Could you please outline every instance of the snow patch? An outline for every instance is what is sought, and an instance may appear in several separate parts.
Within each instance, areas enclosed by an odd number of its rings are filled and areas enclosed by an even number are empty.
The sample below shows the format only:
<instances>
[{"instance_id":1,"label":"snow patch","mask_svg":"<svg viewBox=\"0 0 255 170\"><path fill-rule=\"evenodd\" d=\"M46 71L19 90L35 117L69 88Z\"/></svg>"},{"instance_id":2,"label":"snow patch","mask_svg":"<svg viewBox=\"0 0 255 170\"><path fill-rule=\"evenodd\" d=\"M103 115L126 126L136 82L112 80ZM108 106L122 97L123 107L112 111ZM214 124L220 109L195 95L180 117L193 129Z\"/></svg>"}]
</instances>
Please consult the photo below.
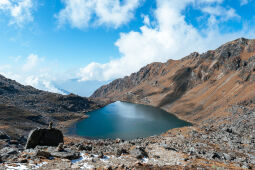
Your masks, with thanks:
<instances>
[{"instance_id":1,"label":"snow patch","mask_svg":"<svg viewBox=\"0 0 255 170\"><path fill-rule=\"evenodd\" d=\"M14 164L13 166L9 165L5 165L7 168L7 170L27 170L28 169L27 166L20 164ZM15 165L15 166L14 167L14 165Z\"/></svg>"}]
</instances>

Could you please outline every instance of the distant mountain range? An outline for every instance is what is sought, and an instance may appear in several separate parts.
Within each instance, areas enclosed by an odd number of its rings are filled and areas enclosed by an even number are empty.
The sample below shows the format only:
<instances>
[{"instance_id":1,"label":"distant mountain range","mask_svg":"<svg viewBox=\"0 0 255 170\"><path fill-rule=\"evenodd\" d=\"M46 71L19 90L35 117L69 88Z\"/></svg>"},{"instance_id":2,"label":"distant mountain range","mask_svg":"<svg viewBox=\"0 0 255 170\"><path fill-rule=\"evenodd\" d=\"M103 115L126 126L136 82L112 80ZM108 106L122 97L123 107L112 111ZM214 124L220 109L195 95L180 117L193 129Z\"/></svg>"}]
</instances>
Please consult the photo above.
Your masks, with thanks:
<instances>
[{"instance_id":1,"label":"distant mountain range","mask_svg":"<svg viewBox=\"0 0 255 170\"><path fill-rule=\"evenodd\" d=\"M88 81L82 82L84 81L79 81L79 79L68 79L70 80L60 81L56 81L52 82L52 83L56 89L58 89L61 93L65 94L69 94L71 93L79 95L79 96L88 97L92 95L94 91L103 85L104 85L110 82L96 81Z\"/></svg>"}]
</instances>

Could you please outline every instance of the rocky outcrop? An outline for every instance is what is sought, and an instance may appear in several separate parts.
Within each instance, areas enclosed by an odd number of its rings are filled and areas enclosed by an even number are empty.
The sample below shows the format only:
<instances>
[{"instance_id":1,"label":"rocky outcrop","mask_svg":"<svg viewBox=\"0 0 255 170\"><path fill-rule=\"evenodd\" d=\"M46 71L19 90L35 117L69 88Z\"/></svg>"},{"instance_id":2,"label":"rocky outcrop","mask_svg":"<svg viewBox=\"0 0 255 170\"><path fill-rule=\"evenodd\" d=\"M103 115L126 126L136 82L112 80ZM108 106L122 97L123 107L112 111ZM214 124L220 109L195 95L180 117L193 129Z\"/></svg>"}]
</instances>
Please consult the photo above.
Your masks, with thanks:
<instances>
[{"instance_id":1,"label":"rocky outcrop","mask_svg":"<svg viewBox=\"0 0 255 170\"><path fill-rule=\"evenodd\" d=\"M34 148L37 146L58 146L59 144L64 142L63 137L63 135L61 131L57 129L53 128L51 129L36 129L31 131L28 137L28 139L25 148L27 149Z\"/></svg>"}]
</instances>

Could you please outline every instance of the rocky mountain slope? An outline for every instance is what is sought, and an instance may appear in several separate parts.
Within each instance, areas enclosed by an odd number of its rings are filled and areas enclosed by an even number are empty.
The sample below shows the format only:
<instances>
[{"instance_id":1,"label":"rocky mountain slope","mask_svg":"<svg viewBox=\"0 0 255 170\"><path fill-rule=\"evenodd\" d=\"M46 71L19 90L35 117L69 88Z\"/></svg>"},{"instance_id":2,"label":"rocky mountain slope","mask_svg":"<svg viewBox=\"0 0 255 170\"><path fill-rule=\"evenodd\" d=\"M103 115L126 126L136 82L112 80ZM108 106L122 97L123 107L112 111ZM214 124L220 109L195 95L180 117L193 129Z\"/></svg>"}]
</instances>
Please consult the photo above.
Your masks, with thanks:
<instances>
[{"instance_id":1,"label":"rocky mountain slope","mask_svg":"<svg viewBox=\"0 0 255 170\"><path fill-rule=\"evenodd\" d=\"M153 63L144 67L139 71L123 78L115 80L109 84L101 87L91 97L98 98L109 98L114 101L118 100L161 107L163 109L176 115L181 118L194 123L199 123L210 118L215 118L229 115L228 109L231 105L238 104L242 104L248 106L254 105L255 101L255 40L250 40L242 38L225 44L217 49L201 54L195 52L187 56L180 60L169 60L165 63Z\"/></svg>"},{"instance_id":2,"label":"rocky mountain slope","mask_svg":"<svg viewBox=\"0 0 255 170\"><path fill-rule=\"evenodd\" d=\"M0 123L0 131L6 131L10 134L27 134L32 128L46 126L52 121L56 125L62 122L64 123L68 121L73 120L79 119L84 116L85 112L101 107L103 104L93 100L75 95L72 94L68 95L62 95L39 90L36 89L30 86L24 86L20 84L15 81L8 79L0 75L0 112L1 116Z\"/></svg>"}]
</instances>

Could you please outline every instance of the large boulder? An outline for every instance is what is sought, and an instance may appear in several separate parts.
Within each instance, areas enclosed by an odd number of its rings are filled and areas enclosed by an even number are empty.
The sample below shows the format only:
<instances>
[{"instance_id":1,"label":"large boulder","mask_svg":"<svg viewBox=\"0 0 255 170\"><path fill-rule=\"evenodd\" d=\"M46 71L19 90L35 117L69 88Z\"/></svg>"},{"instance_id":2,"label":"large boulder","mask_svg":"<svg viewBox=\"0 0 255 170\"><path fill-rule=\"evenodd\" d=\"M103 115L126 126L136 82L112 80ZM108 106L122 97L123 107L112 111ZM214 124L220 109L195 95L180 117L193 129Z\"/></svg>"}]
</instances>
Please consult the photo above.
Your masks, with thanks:
<instances>
[{"instance_id":1,"label":"large boulder","mask_svg":"<svg viewBox=\"0 0 255 170\"><path fill-rule=\"evenodd\" d=\"M51 129L36 129L31 131L28 137L27 142L25 148L28 149L34 148L39 145L40 146L58 146L59 144L64 142L63 138L63 134L60 130L53 128Z\"/></svg>"}]
</instances>

